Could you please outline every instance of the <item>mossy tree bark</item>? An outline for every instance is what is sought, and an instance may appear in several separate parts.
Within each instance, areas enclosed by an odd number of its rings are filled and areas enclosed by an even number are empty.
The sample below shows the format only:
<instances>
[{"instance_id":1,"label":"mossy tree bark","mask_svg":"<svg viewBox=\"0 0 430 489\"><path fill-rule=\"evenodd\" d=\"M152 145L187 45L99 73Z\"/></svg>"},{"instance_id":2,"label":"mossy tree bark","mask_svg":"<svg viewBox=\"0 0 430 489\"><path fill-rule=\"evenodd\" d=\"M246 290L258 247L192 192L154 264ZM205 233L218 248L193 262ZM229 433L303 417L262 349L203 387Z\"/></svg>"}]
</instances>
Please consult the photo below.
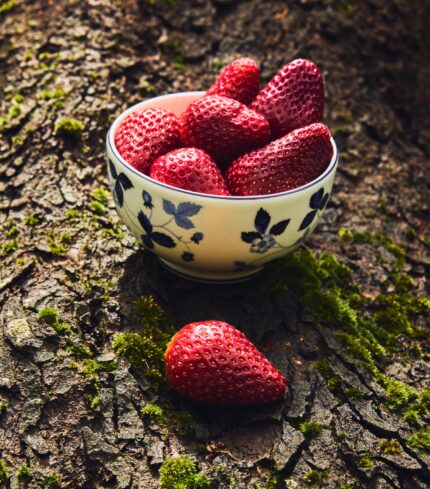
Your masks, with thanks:
<instances>
[{"instance_id":1,"label":"mossy tree bark","mask_svg":"<svg viewBox=\"0 0 430 489\"><path fill-rule=\"evenodd\" d=\"M429 2L376 1L348 2L329 0L286 2L213 0L164 2L91 0L62 2L40 1L1 2L0 197L1 254L0 305L0 485L7 487L129 488L159 488L158 469L165 459L183 455L193 459L214 487L305 487L310 484L331 487L424 488L430 485L429 405L430 353L428 344L429 232L429 60L429 32L423 20L430 14ZM171 276L139 248L118 220L107 185L103 142L109 122L125 107L152 95L209 87L221 65L237 55L254 56L266 81L286 62L298 56L314 59L326 75L327 121L341 149L341 163L333 195L320 226L308 244L313 254L302 252L249 283L229 287L196 285ZM142 368L115 354L111 344L117 333L137 330L142 320L134 312L133 301L152 294L175 328L203 318L222 319L240 327L289 378L289 395L282 404L247 410L205 410L186 403L171 393L155 389Z\"/></svg>"}]
</instances>

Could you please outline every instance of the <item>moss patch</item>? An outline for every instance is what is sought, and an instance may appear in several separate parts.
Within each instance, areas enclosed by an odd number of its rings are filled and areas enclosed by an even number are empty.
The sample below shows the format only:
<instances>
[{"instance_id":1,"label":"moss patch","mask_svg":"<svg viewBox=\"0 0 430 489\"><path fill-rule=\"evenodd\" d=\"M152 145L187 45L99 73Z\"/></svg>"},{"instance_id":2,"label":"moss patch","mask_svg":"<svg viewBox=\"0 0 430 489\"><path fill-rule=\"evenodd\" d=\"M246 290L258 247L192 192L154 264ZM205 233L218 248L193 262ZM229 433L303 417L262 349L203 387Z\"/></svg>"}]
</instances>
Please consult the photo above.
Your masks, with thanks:
<instances>
[{"instance_id":1,"label":"moss patch","mask_svg":"<svg viewBox=\"0 0 430 489\"><path fill-rule=\"evenodd\" d=\"M135 306L141 327L136 333L127 332L119 334L113 341L113 348L117 354L125 357L130 363L135 368L145 367L145 375L151 382L154 387L159 388L167 385L166 382L164 356L168 343L174 333L173 327L168 324L164 316L163 310L157 305L152 296L147 297L143 297L136 302Z\"/></svg>"},{"instance_id":2,"label":"moss patch","mask_svg":"<svg viewBox=\"0 0 430 489\"><path fill-rule=\"evenodd\" d=\"M65 323L59 321L59 314L57 309L49 307L46 307L39 312L37 317L39 321L48 325L55 329L59 334L64 334L68 335L71 334L72 330L71 326L69 324Z\"/></svg>"},{"instance_id":3,"label":"moss patch","mask_svg":"<svg viewBox=\"0 0 430 489\"><path fill-rule=\"evenodd\" d=\"M160 477L161 489L201 489L209 487L210 483L206 476L200 473L194 462L187 458L174 458L165 460L159 470Z\"/></svg>"},{"instance_id":4,"label":"moss patch","mask_svg":"<svg viewBox=\"0 0 430 489\"><path fill-rule=\"evenodd\" d=\"M378 445L378 447L381 453L389 455L393 455L397 454L401 452L401 446L398 440L394 439L385 439L387 440L382 440Z\"/></svg>"},{"instance_id":5,"label":"moss patch","mask_svg":"<svg viewBox=\"0 0 430 489\"><path fill-rule=\"evenodd\" d=\"M301 300L305 311L310 314L318 321L337 330L334 334L351 356L361 361L387 391L387 407L391 410L401 413L410 420L430 410L430 396L425 388L421 394L405 384L383 374L379 365L393 352L398 352L399 334L407 335L413 338L421 338L424 334L416 324L416 318L430 315L430 304L429 299L415 295L414 283L406 278L402 270L404 263L404 251L389 241L386 237L366 234L353 234L351 239L374 245L383 246L391 252L396 258L386 283L382 287L382 292L378 297L371 299L364 296L354 282L351 270L332 256L323 254L318 256L304 248L280 261L272 268L270 289L293 290ZM330 377L330 367L327 359L322 359L312 364L325 379L332 390L337 390L341 384L340 379Z\"/></svg>"},{"instance_id":6,"label":"moss patch","mask_svg":"<svg viewBox=\"0 0 430 489\"><path fill-rule=\"evenodd\" d=\"M8 467L8 465L4 460L0 459L0 483L1 483L5 484L9 478L10 477Z\"/></svg>"},{"instance_id":7,"label":"moss patch","mask_svg":"<svg viewBox=\"0 0 430 489\"><path fill-rule=\"evenodd\" d=\"M313 438L317 436L321 433L322 430L326 428L326 426L315 422L309 421L302 423L299 427L299 431L307 438Z\"/></svg>"},{"instance_id":8,"label":"moss patch","mask_svg":"<svg viewBox=\"0 0 430 489\"><path fill-rule=\"evenodd\" d=\"M17 470L16 475L18 479L23 480L30 480L32 476L32 474L31 470L28 466L24 465L21 465Z\"/></svg>"},{"instance_id":9,"label":"moss patch","mask_svg":"<svg viewBox=\"0 0 430 489\"><path fill-rule=\"evenodd\" d=\"M69 117L59 120L55 127L55 133L67 139L80 140L84 129L83 123L78 120L74 118Z\"/></svg>"},{"instance_id":10,"label":"moss patch","mask_svg":"<svg viewBox=\"0 0 430 489\"><path fill-rule=\"evenodd\" d=\"M430 453L430 428L426 427L418 431L408 438L408 444L412 447L427 453Z\"/></svg>"},{"instance_id":11,"label":"moss patch","mask_svg":"<svg viewBox=\"0 0 430 489\"><path fill-rule=\"evenodd\" d=\"M304 481L308 484L320 484L327 480L329 475L329 470L327 469L325 470L311 470L305 473L303 479L304 477Z\"/></svg>"}]
</instances>

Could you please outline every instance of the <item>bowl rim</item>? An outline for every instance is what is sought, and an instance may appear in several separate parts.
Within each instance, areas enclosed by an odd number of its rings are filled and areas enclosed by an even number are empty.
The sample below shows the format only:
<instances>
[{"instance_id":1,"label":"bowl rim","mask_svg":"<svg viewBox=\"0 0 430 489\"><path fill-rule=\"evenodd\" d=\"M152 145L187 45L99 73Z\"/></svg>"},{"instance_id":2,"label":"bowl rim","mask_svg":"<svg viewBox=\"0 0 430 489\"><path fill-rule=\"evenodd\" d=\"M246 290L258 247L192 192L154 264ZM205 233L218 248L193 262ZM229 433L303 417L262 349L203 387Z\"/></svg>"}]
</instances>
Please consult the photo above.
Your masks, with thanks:
<instances>
[{"instance_id":1,"label":"bowl rim","mask_svg":"<svg viewBox=\"0 0 430 489\"><path fill-rule=\"evenodd\" d=\"M108 149L119 163L133 173L139 178L161 187L182 194L197 196L208 199L213 199L229 201L236 200L242 201L253 200L264 200L277 198L301 192L324 180L336 169L339 155L336 143L332 136L330 139L333 150L333 155L329 164L323 173L313 180L302 186L285 191L271 194L248 196L229 196L215 195L197 192L172 186L168 184L160 182L140 172L133 167L119 154L114 141L114 132L120 121L130 113L136 110L142 105L150 101L155 101L171 97L175 95L204 95L206 91L189 91L185 92L176 92L162 95L144 100L129 107L118 115L114 120L110 126L107 135L107 143Z\"/></svg>"}]
</instances>

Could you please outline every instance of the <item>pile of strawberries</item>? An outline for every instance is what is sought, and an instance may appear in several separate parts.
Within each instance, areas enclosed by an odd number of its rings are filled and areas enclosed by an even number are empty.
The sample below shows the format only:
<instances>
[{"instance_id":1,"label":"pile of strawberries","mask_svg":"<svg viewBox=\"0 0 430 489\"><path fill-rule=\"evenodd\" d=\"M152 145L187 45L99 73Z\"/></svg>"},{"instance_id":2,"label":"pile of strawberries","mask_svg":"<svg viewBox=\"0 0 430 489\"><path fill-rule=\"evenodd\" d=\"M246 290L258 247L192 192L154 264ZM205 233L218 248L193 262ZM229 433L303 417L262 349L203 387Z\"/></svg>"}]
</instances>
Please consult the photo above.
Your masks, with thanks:
<instances>
[{"instance_id":1,"label":"pile of strawberries","mask_svg":"<svg viewBox=\"0 0 430 489\"><path fill-rule=\"evenodd\" d=\"M138 110L131 113L122 121L115 135L115 144L122 157L137 170L161 182L183 189L215 195L263 195L285 191L302 186L318 177L327 167L332 157L333 151L328 128L322 123L324 104L324 85L323 78L317 66L309 60L297 59L284 66L266 86L259 92L259 68L251 58L241 58L227 65L205 95L193 102L179 118L169 111L155 108Z\"/></svg>"}]
</instances>

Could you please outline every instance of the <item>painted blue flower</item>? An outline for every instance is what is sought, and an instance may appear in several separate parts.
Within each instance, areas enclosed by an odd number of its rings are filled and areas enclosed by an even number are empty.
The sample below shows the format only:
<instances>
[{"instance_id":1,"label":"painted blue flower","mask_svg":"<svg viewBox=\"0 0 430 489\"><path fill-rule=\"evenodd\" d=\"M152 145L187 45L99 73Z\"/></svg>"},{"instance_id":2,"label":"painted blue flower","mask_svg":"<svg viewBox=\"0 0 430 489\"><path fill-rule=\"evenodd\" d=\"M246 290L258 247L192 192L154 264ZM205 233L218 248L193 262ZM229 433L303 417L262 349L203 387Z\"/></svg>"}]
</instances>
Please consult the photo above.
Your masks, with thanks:
<instances>
[{"instance_id":1,"label":"painted blue flower","mask_svg":"<svg viewBox=\"0 0 430 489\"><path fill-rule=\"evenodd\" d=\"M142 197L144 202L144 206L147 208L152 209L154 206L152 202L152 198L150 194L146 191L144 190L142 193Z\"/></svg>"},{"instance_id":2,"label":"painted blue flower","mask_svg":"<svg viewBox=\"0 0 430 489\"><path fill-rule=\"evenodd\" d=\"M312 223L318 212L324 209L328 201L329 193L324 193L324 188L322 187L316 192L312 195L309 202L309 206L312 210L306 214L298 230L300 231L307 228Z\"/></svg>"},{"instance_id":3,"label":"painted blue flower","mask_svg":"<svg viewBox=\"0 0 430 489\"><path fill-rule=\"evenodd\" d=\"M181 256L182 259L187 262L190 262L194 260L194 254L189 252L183 252Z\"/></svg>"},{"instance_id":4,"label":"painted blue flower","mask_svg":"<svg viewBox=\"0 0 430 489\"><path fill-rule=\"evenodd\" d=\"M277 244L275 237L281 235L287 227L291 219L282 220L271 226L268 233L267 232L271 219L270 214L262 208L260 208L257 213L254 222L255 231L245 232L240 233L242 241L251 244L250 252L262 254Z\"/></svg>"},{"instance_id":5,"label":"painted blue flower","mask_svg":"<svg viewBox=\"0 0 430 489\"><path fill-rule=\"evenodd\" d=\"M254 253L265 253L265 252L276 244L276 242L275 238L273 234L268 234L262 237L260 237L256 238L252 241L250 251Z\"/></svg>"},{"instance_id":6,"label":"painted blue flower","mask_svg":"<svg viewBox=\"0 0 430 489\"><path fill-rule=\"evenodd\" d=\"M133 188L133 185L129 178L122 172L118 173L115 166L111 160L109 160L109 167L112 178L114 182L113 192L113 196L116 203L121 207L123 206L124 202L124 191L129 190L127 189Z\"/></svg>"}]
</instances>

